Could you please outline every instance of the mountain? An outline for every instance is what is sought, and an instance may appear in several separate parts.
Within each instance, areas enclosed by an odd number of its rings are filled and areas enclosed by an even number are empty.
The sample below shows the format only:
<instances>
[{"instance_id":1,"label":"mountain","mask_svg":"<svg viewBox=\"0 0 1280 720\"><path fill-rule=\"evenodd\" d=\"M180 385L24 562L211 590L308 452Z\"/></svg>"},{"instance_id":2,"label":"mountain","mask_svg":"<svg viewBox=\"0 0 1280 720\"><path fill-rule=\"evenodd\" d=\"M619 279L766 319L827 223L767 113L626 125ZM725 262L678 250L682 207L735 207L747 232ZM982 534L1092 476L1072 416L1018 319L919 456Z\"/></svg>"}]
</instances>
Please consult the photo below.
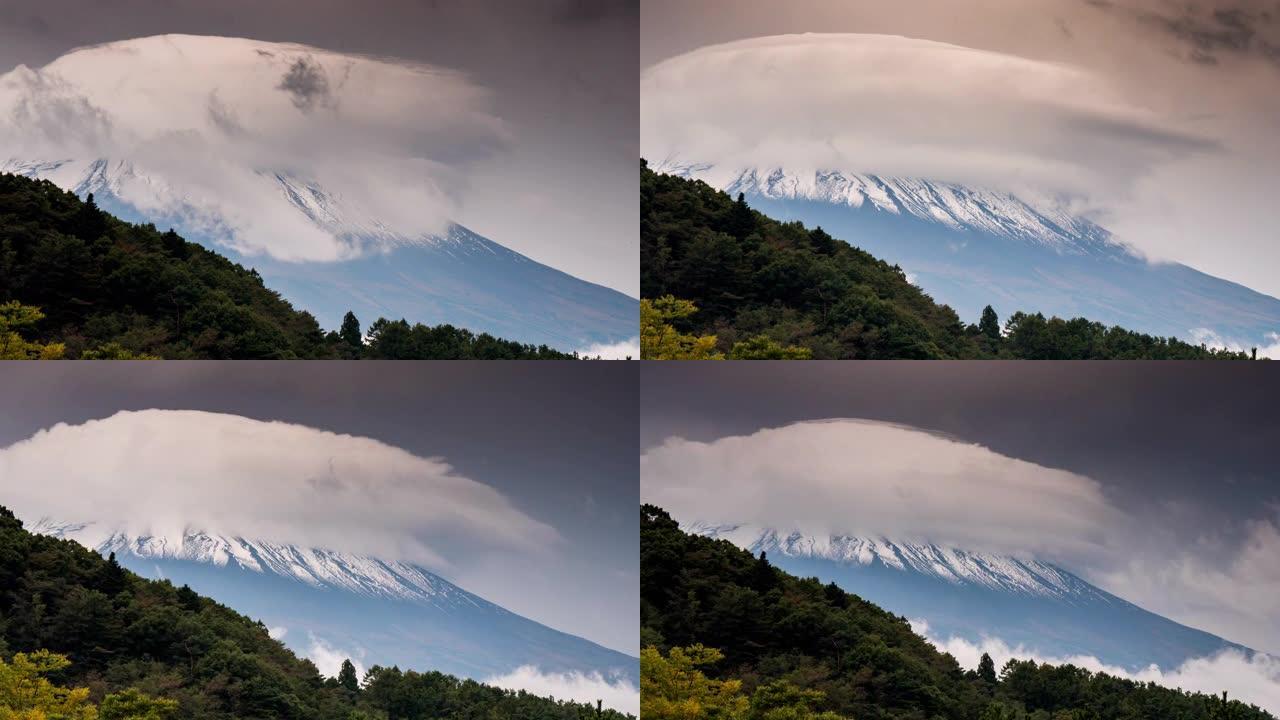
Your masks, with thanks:
<instances>
[{"instance_id":1,"label":"mountain","mask_svg":"<svg viewBox=\"0 0 1280 720\"><path fill-rule=\"evenodd\" d=\"M348 309L367 322L379 317L435 325L444 323L567 352L636 337L637 300L545 265L449 220L461 214L477 166L499 160L513 140L511 130L492 110L494 93L460 71L397 59L331 51L305 45L238 38L171 34L76 48L41 68L16 67L0 79L0 171L48 180L83 197L92 192L102 207L128 221L168 228L257 272L288 301L315 316L324 328L336 328Z\"/></svg>"},{"instance_id":2,"label":"mountain","mask_svg":"<svg viewBox=\"0 0 1280 720\"><path fill-rule=\"evenodd\" d=\"M784 715L805 720L827 720L833 716L876 720L936 718L947 720L1016 720L1050 718L1132 718L1146 720L1214 720L1227 717L1272 720L1273 714L1245 702L1120 678L1072 666L1011 659L1001 668L962 669L953 656L943 653L913 631L907 619L835 584L796 576L730 542L688 533L661 508L647 504L641 508L641 639L644 650L642 707L677 707L689 702L721 702L738 692L743 706L762 713L774 705L803 703L803 711ZM697 645L716 649L720 660L695 667L706 655ZM649 713L647 717L664 720L678 715Z\"/></svg>"},{"instance_id":3,"label":"mountain","mask_svg":"<svg viewBox=\"0 0 1280 720\"><path fill-rule=\"evenodd\" d=\"M1187 660L1214 655L1228 648L1252 654L1252 650L1205 632L1190 628L1138 607L1095 586L1059 566L1036 559L970 551L927 543L897 542L886 538L841 536L822 537L737 525L694 523L689 532L728 540L756 554L764 551L777 566L795 574L833 583L908 618L927 620L931 635L963 638L977 645L987 636L1050 657L1092 656L1111 666L1138 672L1153 664L1167 670L1176 669Z\"/></svg>"},{"instance_id":4,"label":"mountain","mask_svg":"<svg viewBox=\"0 0 1280 720\"><path fill-rule=\"evenodd\" d=\"M180 537L138 536L96 527L91 523L60 523L44 519L34 524L32 532L81 541L104 555L113 553L120 563L140 575L187 585L272 626L285 629L284 644L305 655L316 642L362 655L385 665L432 669L479 680L508 673L529 664L546 673L579 673L638 683L636 659L586 640L543 626L464 590L428 570L413 565L332 550L294 546L188 530Z\"/></svg>"},{"instance_id":5,"label":"mountain","mask_svg":"<svg viewBox=\"0 0 1280 720\"><path fill-rule=\"evenodd\" d=\"M1243 348L1272 345L1280 328L1280 300L1177 263L1150 263L1102 227L1074 211L1069 199L1060 197L1019 197L1009 193L919 178L899 178L834 171L801 172L775 167L736 170L721 189L732 194L744 193L752 207L773 217L815 225L905 270L915 283L966 318L976 319L988 303L1003 315L1019 309L1067 318L1082 317L1152 335ZM687 177L706 177L712 167L671 164L654 169Z\"/></svg>"},{"instance_id":6,"label":"mountain","mask_svg":"<svg viewBox=\"0 0 1280 720\"><path fill-rule=\"evenodd\" d=\"M5 336L15 335L26 345L35 339L71 358L148 356L187 359L544 359L566 359L572 355L446 325L434 327L367 316L365 331L344 321L340 333L324 334L312 314L297 310L264 283L261 275L171 231L159 232L153 224L133 225L106 214L94 202L84 201L49 182L0 173L0 304L9 307L5 314L22 315L21 327L0 327Z\"/></svg>"},{"instance_id":7,"label":"mountain","mask_svg":"<svg viewBox=\"0 0 1280 720\"><path fill-rule=\"evenodd\" d=\"M5 664L12 654L47 650L67 656L72 665L49 678L57 683L87 688L92 701L133 689L178 703L176 717L206 720L242 718L324 720L436 718L517 717L539 720L623 720L622 714L581 703L559 701L462 680L428 669L404 671L376 663L358 685L320 676L315 665L294 655L269 633L265 625L181 585L142 578L76 542L30 533L6 508L0 507L0 647ZM13 709L6 704L33 698L29 687L0 699L0 712ZM119 712L108 716L104 706L103 718L142 717ZM50 711L48 717L71 717Z\"/></svg>"},{"instance_id":8,"label":"mountain","mask_svg":"<svg viewBox=\"0 0 1280 720\"><path fill-rule=\"evenodd\" d=\"M689 346L713 345L717 353L734 356L756 347L785 346L796 356L820 359L1245 359L1251 354L1214 349L1168 337L1157 337L1083 317L1047 317L1033 307L1019 308L1004 317L985 304L967 325L951 306L939 303L901 267L833 235L821 226L779 221L749 206L743 192L735 199L701 181L652 171L641 161L641 281L643 334L646 346ZM1110 241L1098 231L1060 256L1085 262L1110 248ZM1002 238L1008 252L995 252L992 263L1012 262L1029 243ZM941 224L909 217L907 221L937 232L959 232ZM1022 226L1047 228L1055 222L1049 215L1026 219ZM864 209L868 217L898 222L899 214ZM1042 248L1066 246L1065 234L1033 246ZM815 207L841 214L849 209L807 200ZM999 304L1006 290L993 286L988 302ZM675 360L679 351L648 352L656 357ZM1069 295L1081 295L1081 286L1062 290Z\"/></svg>"},{"instance_id":9,"label":"mountain","mask_svg":"<svg viewBox=\"0 0 1280 720\"><path fill-rule=\"evenodd\" d=\"M579 279L528 258L454 223L444 235L408 237L346 207L341 198L317 185L278 172L258 171L275 185L275 201L354 246L377 248L352 259L333 262L287 262L264 255L246 255L219 241L210 228L223 228L225 221L209 217L184 198L166 200L179 209L161 213L145 211L120 197L123 186L174 188L166 179L147 174L130 161L99 158L88 160L29 161L16 159L0 160L0 172L49 180L83 198L92 193L100 207L126 221L167 227L253 271L293 305L314 315L323 327L336 328L348 310L365 319L385 317L433 325L445 323L530 344L551 346L565 352L635 338L639 303L621 293Z\"/></svg>"}]
</instances>

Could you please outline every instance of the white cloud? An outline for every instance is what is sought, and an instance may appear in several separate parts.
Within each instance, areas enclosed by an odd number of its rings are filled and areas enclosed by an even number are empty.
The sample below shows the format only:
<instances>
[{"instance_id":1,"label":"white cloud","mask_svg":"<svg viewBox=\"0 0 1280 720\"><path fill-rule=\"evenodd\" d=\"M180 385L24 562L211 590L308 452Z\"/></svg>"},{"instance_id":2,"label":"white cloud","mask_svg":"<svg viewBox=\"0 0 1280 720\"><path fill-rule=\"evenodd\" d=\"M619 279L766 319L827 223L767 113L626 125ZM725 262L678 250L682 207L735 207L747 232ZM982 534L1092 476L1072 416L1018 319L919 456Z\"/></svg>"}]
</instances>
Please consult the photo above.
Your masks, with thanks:
<instances>
[{"instance_id":1,"label":"white cloud","mask_svg":"<svg viewBox=\"0 0 1280 720\"><path fill-rule=\"evenodd\" d=\"M995 28L1040 23L1064 9L1014 10L1005 3L975 9L966 22L982 26L983 32L951 32L946 23L922 23L916 15L935 19L948 14L904 4L874 11L894 18L867 22L866 27L914 27L920 33L972 43L975 47L897 36L850 33L767 36L709 46L659 62L644 71L641 81L641 151L650 162L710 163L716 167L699 175L721 188L741 170L784 167L801 174L821 169L934 179L1014 192L1030 199L1051 199L1098 221L1151 260L1175 260L1274 295L1280 295L1273 268L1280 264L1280 247L1273 242L1276 213L1271 191L1280 159L1275 120L1275 68L1264 62L1233 61L1220 67L1177 62L1164 47L1155 47L1127 25L1093 29L1087 42L1006 37Z\"/></svg>"},{"instance_id":2,"label":"white cloud","mask_svg":"<svg viewBox=\"0 0 1280 720\"><path fill-rule=\"evenodd\" d=\"M1209 143L1170 126L1160 115L1133 105L1107 79L1077 67L936 42L894 36L853 34L806 34L756 38L703 48L654 65L641 76L642 151L652 162L671 157L718 166L707 176L720 185L742 169L782 167L798 171L832 169L897 176L924 177L1011 190L1036 189L1080 194L1101 188L1120 189L1161 162L1210 147Z\"/></svg>"},{"instance_id":3,"label":"white cloud","mask_svg":"<svg viewBox=\"0 0 1280 720\"><path fill-rule=\"evenodd\" d=\"M344 660L350 660L355 668L358 679L363 680L365 673L365 668L358 658L363 657L364 651L350 652L334 647L320 637L310 634L310 644L307 651L307 656L316 666L322 676L336 678L341 670L341 666Z\"/></svg>"},{"instance_id":4,"label":"white cloud","mask_svg":"<svg viewBox=\"0 0 1280 720\"><path fill-rule=\"evenodd\" d=\"M132 161L140 174L124 176L116 193L148 214L175 214L241 252L288 260L333 261L379 249L355 244L334 228L389 229L410 236L440 232L458 208L472 166L509 142L509 131L490 111L490 94L461 74L443 68L331 52L307 46L225 38L170 35L121 42L74 51L37 70L21 66L0 77L0 139L8 156L23 160L71 161L77 172L98 158ZM350 215L338 222L319 227L284 200L275 172L318 185L339 198Z\"/></svg>"},{"instance_id":5,"label":"white cloud","mask_svg":"<svg viewBox=\"0 0 1280 720\"><path fill-rule=\"evenodd\" d=\"M283 626L276 626L268 629L268 634L272 639L281 640L287 635L288 629Z\"/></svg>"},{"instance_id":6,"label":"white cloud","mask_svg":"<svg viewBox=\"0 0 1280 720\"><path fill-rule=\"evenodd\" d=\"M1274 653L1280 651L1280 628L1274 621L1280 612L1280 511L1271 517L1247 520L1239 527L1202 535L1184 544L1158 552L1147 551L1125 557L1110 567L1099 568L1089 573L1091 579L1125 598L1189 625L1206 629L1250 647Z\"/></svg>"},{"instance_id":7,"label":"white cloud","mask_svg":"<svg viewBox=\"0 0 1280 720\"><path fill-rule=\"evenodd\" d=\"M1070 664L1092 671L1173 688L1215 694L1227 691L1230 697L1260 706L1273 714L1280 714L1280 658L1260 653L1249 656L1239 651L1227 649L1211 656L1189 659L1175 669L1163 670L1154 665L1138 671L1107 665L1095 657L1079 655L1064 657L1049 656L1021 646L1011 647L999 638L985 637L978 643L955 636L943 639L931 636L927 620L916 619L911 621L912 628L943 652L950 653L964 668L975 669L983 652L991 656L998 671L1009 659L1029 660L1057 665Z\"/></svg>"},{"instance_id":8,"label":"white cloud","mask_svg":"<svg viewBox=\"0 0 1280 720\"><path fill-rule=\"evenodd\" d=\"M560 673L543 673L536 666L524 665L506 674L485 678L484 683L513 690L522 690L536 695L593 704L599 699L606 706L638 717L640 698L638 689L629 681L621 677L606 678L596 671L586 675L580 672Z\"/></svg>"},{"instance_id":9,"label":"white cloud","mask_svg":"<svg viewBox=\"0 0 1280 720\"><path fill-rule=\"evenodd\" d=\"M859 420L834 420L796 424L703 443L673 438L641 455L641 497L665 508L683 521L731 522L802 531L812 535L847 534L927 540L979 551L1088 557L1104 551L1108 529L1121 515L1106 500L1099 484L1087 478L997 454L986 448L903 426Z\"/></svg>"},{"instance_id":10,"label":"white cloud","mask_svg":"<svg viewBox=\"0 0 1280 720\"><path fill-rule=\"evenodd\" d=\"M234 415L192 411L149 410L123 413L77 425L59 424L0 450L0 480L6 504L28 523L44 518L95 523L78 538L92 545L116 528L132 535L155 535L179 543L186 529L371 555L389 561L406 561L441 568L478 559L492 552L539 552L558 541L556 530L525 515L496 490L463 476L440 457L420 457L376 440L280 422L265 422Z\"/></svg>"},{"instance_id":11,"label":"white cloud","mask_svg":"<svg viewBox=\"0 0 1280 720\"><path fill-rule=\"evenodd\" d=\"M639 337L612 343L596 343L577 350L579 355L592 358L599 357L606 360L612 360L639 359Z\"/></svg>"}]
</instances>

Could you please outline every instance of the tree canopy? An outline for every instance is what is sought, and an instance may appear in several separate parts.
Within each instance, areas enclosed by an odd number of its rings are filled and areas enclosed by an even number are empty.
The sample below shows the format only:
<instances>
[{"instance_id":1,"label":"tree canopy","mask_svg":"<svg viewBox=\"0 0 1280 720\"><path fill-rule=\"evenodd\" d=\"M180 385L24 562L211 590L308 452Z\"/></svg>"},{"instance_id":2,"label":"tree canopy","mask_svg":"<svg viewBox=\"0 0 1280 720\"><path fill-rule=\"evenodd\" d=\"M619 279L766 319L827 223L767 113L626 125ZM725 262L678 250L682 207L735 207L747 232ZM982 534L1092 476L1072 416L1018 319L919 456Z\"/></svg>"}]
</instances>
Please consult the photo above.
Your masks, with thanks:
<instances>
[{"instance_id":1,"label":"tree canopy","mask_svg":"<svg viewBox=\"0 0 1280 720\"><path fill-rule=\"evenodd\" d=\"M641 598L642 708L660 707L660 717L680 717L680 708L691 702L723 708L721 717L744 717L763 695L784 698L781 705L791 708L778 717L807 717L806 713L829 713L859 720L989 720L1214 720L1225 717L1253 720L1275 720L1271 714L1240 702L1118 678L1069 665L1054 666L1012 659L996 676L993 663L982 662L976 670L967 670L911 630L908 621L832 584L789 574L726 541L686 534L664 510L651 505L641 507ZM684 673L684 680L670 681L672 673Z\"/></svg>"},{"instance_id":2,"label":"tree canopy","mask_svg":"<svg viewBox=\"0 0 1280 720\"><path fill-rule=\"evenodd\" d=\"M0 358L167 359L446 359L569 359L573 354L507 340L445 324L434 327L400 320L375 319L367 342L353 313L348 313L337 332L324 333L312 314L296 309L278 293L266 287L256 270L248 269L169 230L123 222L102 211L89 195L85 201L49 182L0 173Z\"/></svg>"},{"instance_id":3,"label":"tree canopy","mask_svg":"<svg viewBox=\"0 0 1280 720\"><path fill-rule=\"evenodd\" d=\"M198 720L281 719L312 720L418 720L422 719L621 720L628 716L594 706L502 689L432 671L418 672L373 666L357 684L354 666L345 662L338 678L323 678L309 660L300 659L269 634L266 627L186 587L142 578L75 542L28 533L10 511L0 507L0 720L94 720L164 720L169 717Z\"/></svg>"},{"instance_id":4,"label":"tree canopy","mask_svg":"<svg viewBox=\"0 0 1280 720\"><path fill-rule=\"evenodd\" d=\"M700 181L653 173L641 160L641 298L682 311L663 320L679 337L697 338L699 355L730 355L742 343L741 355L760 354L751 348L768 347L764 355L771 358L860 359L1159 359L1248 358L1246 353L1232 352L1107 326L1081 318L1067 320L1026 312L1013 312L1002 328L995 310L988 306L977 324L965 324L954 311L908 281L903 270L832 236L819 227L810 229L798 222L781 223L751 209L741 193L735 200ZM662 359L671 348L665 345L658 355L642 352L643 358Z\"/></svg>"}]
</instances>

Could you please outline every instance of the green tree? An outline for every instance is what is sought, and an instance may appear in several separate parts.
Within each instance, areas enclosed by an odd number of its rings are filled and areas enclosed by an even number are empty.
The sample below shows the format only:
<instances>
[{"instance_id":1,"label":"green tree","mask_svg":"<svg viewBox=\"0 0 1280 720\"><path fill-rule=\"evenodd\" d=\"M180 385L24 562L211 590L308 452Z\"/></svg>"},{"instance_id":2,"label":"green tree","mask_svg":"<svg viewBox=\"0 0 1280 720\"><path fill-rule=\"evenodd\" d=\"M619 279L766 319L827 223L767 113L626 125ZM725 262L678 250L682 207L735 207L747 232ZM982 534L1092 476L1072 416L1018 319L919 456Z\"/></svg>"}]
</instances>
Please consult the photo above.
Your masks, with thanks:
<instances>
[{"instance_id":1,"label":"green tree","mask_svg":"<svg viewBox=\"0 0 1280 720\"><path fill-rule=\"evenodd\" d=\"M986 305L982 311L979 323L978 328L980 334L994 340L1000 339L1000 328L998 316L991 305Z\"/></svg>"},{"instance_id":2,"label":"green tree","mask_svg":"<svg viewBox=\"0 0 1280 720\"><path fill-rule=\"evenodd\" d=\"M103 699L99 711L100 720L167 720L175 715L178 710L178 703L174 700L150 697L133 688L121 692L110 694Z\"/></svg>"},{"instance_id":3,"label":"green tree","mask_svg":"<svg viewBox=\"0 0 1280 720\"><path fill-rule=\"evenodd\" d=\"M32 653L16 653L9 664L0 659L0 720L96 720L98 713L89 701L89 690L85 688L66 688L55 685L46 678L69 667L71 662L64 656L42 650Z\"/></svg>"},{"instance_id":4,"label":"green tree","mask_svg":"<svg viewBox=\"0 0 1280 720\"><path fill-rule=\"evenodd\" d=\"M357 318L351 310L344 315L339 332L339 336L343 342L352 347L359 348L363 346L364 342L360 324Z\"/></svg>"},{"instance_id":5,"label":"green tree","mask_svg":"<svg viewBox=\"0 0 1280 720\"><path fill-rule=\"evenodd\" d=\"M784 346L763 335L759 335L745 341L735 343L729 355L729 359L740 360L777 360L812 359L812 349L796 346Z\"/></svg>"},{"instance_id":6,"label":"green tree","mask_svg":"<svg viewBox=\"0 0 1280 720\"><path fill-rule=\"evenodd\" d=\"M65 352L65 345L60 343L42 344L26 340L17 331L29 329L45 317L39 308L26 306L14 301L0 304L0 360L31 359L61 359Z\"/></svg>"},{"instance_id":7,"label":"green tree","mask_svg":"<svg viewBox=\"0 0 1280 720\"><path fill-rule=\"evenodd\" d=\"M680 333L671 323L689 318L698 311L692 302L665 295L655 300L641 299L641 323L640 338L642 359L661 360L722 360L724 355L716 350L716 337L712 335L695 336Z\"/></svg>"},{"instance_id":8,"label":"green tree","mask_svg":"<svg viewBox=\"0 0 1280 720\"><path fill-rule=\"evenodd\" d=\"M356 670L352 662L348 659L344 659L339 672L337 679L338 684L350 693L355 693L359 691L359 682Z\"/></svg>"},{"instance_id":9,"label":"green tree","mask_svg":"<svg viewBox=\"0 0 1280 720\"><path fill-rule=\"evenodd\" d=\"M994 663L990 655L984 652L981 657L977 670L977 675L982 682L987 685L989 689L994 689L997 682L997 678Z\"/></svg>"},{"instance_id":10,"label":"green tree","mask_svg":"<svg viewBox=\"0 0 1280 720\"><path fill-rule=\"evenodd\" d=\"M742 691L742 683L738 680L719 681L708 678L700 668L714 664L724 657L719 651L699 644L688 647L674 647L665 657L654 647L643 648L641 655L641 716L647 720L738 720L746 717L750 703Z\"/></svg>"}]
</instances>

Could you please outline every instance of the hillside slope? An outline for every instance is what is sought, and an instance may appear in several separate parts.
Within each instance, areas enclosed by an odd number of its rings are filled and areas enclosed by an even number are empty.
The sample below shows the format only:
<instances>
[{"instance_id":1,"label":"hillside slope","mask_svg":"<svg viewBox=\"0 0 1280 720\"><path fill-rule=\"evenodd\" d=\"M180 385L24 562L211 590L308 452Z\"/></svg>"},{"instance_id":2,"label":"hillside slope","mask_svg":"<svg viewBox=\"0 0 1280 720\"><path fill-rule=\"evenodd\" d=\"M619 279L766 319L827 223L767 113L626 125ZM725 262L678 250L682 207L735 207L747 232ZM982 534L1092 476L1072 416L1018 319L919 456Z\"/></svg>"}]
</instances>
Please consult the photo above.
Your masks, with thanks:
<instances>
[{"instance_id":1,"label":"hillside slope","mask_svg":"<svg viewBox=\"0 0 1280 720\"><path fill-rule=\"evenodd\" d=\"M726 541L688 534L662 509L647 504L641 510L641 645L665 650L699 643L723 651L724 660L708 672L716 677L741 679L748 692L780 679L823 694L820 708L850 719L942 718L960 720L1030 717L1177 720L1224 717L1275 720L1268 712L1233 701L1225 705L1209 697L1116 678L1078 668L1011 661L997 679L962 670L953 657L941 653L911 630L907 620L816 578L801 579L774 568L763 554L758 558Z\"/></svg>"},{"instance_id":2,"label":"hillside slope","mask_svg":"<svg viewBox=\"0 0 1280 720\"><path fill-rule=\"evenodd\" d=\"M716 335L721 351L729 351L735 343L763 335L780 344L808 348L815 359L934 359L963 358L1058 359L1170 359L1247 358L1250 354L1219 351L1170 338L1155 337L1083 319L1047 318L1031 309L1009 315L1002 328L994 312L965 324L951 307L940 304L909 280L904 271L828 234L821 228L809 229L799 222L781 223L749 208L741 194L736 200L701 181L656 173L641 161L641 294L647 300L669 295L695 303L699 311L675 329L700 335Z\"/></svg>"},{"instance_id":3,"label":"hillside slope","mask_svg":"<svg viewBox=\"0 0 1280 720\"><path fill-rule=\"evenodd\" d=\"M179 718L227 720L245 718L316 720L507 717L554 720L622 720L625 716L612 711L503 690L433 672L415 672L375 666L368 672L361 688L344 687L335 680L321 678L312 662L299 659L269 635L266 627L183 586L145 580L75 542L30 534L7 508L0 508L0 655L47 649L68 656L73 664L57 678L60 683L89 688L95 697L130 688L179 702Z\"/></svg>"},{"instance_id":4,"label":"hillside slope","mask_svg":"<svg viewBox=\"0 0 1280 720\"><path fill-rule=\"evenodd\" d=\"M259 274L172 232L159 232L154 225L129 225L96 207L90 194L87 203L49 182L0 173L0 304L11 301L38 308L44 315L31 340L63 343L70 358L111 345L134 354L187 359L303 359L369 357L393 359L423 358L460 359L569 358L568 354L470 332L447 325L430 328L401 321L371 323L367 339L356 328L354 337L323 332L312 314L294 309L279 293L266 287Z\"/></svg>"}]
</instances>

